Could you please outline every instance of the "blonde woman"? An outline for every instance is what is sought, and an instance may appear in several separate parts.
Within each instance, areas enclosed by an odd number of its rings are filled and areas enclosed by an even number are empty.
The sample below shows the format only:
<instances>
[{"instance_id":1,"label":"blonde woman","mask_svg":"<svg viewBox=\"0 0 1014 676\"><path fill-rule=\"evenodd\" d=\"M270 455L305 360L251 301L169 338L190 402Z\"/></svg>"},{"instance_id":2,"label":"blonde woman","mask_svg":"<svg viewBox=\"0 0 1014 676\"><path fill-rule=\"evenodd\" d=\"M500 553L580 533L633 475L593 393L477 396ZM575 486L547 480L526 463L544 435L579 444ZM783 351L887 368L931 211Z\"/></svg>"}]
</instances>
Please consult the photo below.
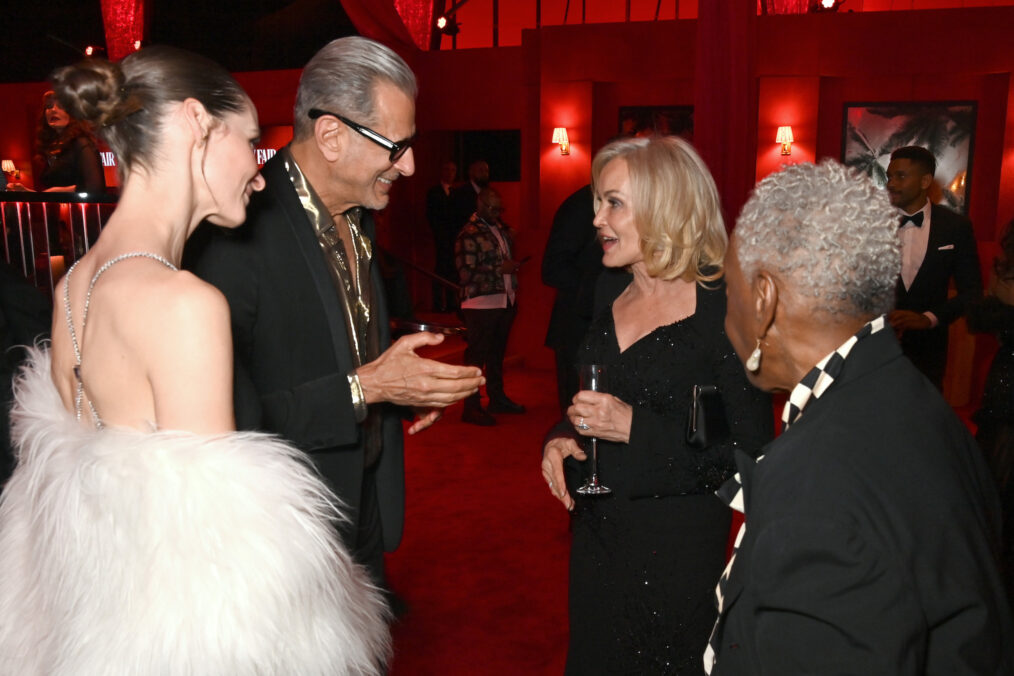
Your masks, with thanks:
<instances>
[{"instance_id":1,"label":"blonde woman","mask_svg":"<svg viewBox=\"0 0 1014 676\"><path fill-rule=\"evenodd\" d=\"M577 356L578 363L605 364L609 392L581 391L574 397L565 426L559 426L545 445L542 469L551 491L574 514L570 574L570 641L567 664L568 674L650 673L655 674L702 673L701 655L715 618L713 588L724 565L731 515L713 492L734 472L733 449L738 446L752 453L771 437L772 417L769 398L749 385L722 327L726 302L721 270L727 242L717 191L707 167L688 143L675 137L615 141L602 149L593 161L592 175L597 227L606 269L597 289L597 314ZM688 413L695 385L716 387L728 426L729 434L715 434L700 449L687 442ZM598 438L598 473L612 495L583 497L574 493L586 471L580 437Z\"/></svg>"}]
</instances>

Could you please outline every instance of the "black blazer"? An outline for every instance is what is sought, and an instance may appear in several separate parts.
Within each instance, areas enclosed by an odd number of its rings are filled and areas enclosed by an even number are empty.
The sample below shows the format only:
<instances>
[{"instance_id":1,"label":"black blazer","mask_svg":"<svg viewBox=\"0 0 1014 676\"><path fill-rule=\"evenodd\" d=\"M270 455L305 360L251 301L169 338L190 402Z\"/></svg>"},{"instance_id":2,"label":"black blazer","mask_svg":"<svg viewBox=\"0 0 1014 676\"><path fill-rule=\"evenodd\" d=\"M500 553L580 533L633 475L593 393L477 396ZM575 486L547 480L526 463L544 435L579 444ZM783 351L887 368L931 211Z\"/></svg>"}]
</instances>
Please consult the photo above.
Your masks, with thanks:
<instances>
[{"instance_id":1,"label":"black blazer","mask_svg":"<svg viewBox=\"0 0 1014 676\"><path fill-rule=\"evenodd\" d=\"M1009 611L995 564L997 498L981 453L967 431L940 396L903 357L893 333L887 329L857 343L837 380L821 399L810 402L796 424L765 448L765 457L757 464L738 453L737 462L744 482L747 528L727 583L715 674L1014 674L1014 639Z\"/></svg>"},{"instance_id":2,"label":"black blazer","mask_svg":"<svg viewBox=\"0 0 1014 676\"><path fill-rule=\"evenodd\" d=\"M542 280L545 285L556 288L556 295L547 330L545 346L573 353L584 336L593 316L595 281L603 267L601 262L603 253L593 224L594 214L593 198L590 185L586 185L568 197L557 210L544 252L541 271Z\"/></svg>"},{"instance_id":3,"label":"black blazer","mask_svg":"<svg viewBox=\"0 0 1014 676\"><path fill-rule=\"evenodd\" d=\"M197 274L222 290L230 304L235 352L237 427L274 432L311 455L331 453L326 463L314 458L322 473L350 510L355 525L364 472L364 451L360 425L356 421L346 374L354 368L342 308L315 234L284 167L284 153L280 153L262 169L268 187L252 196L246 224L235 230L218 229L195 239L187 258ZM404 494L403 442L400 410L384 404L383 448L375 476L386 550L393 550L400 540L403 522ZM382 349L390 344L387 310L379 273L372 275ZM367 213L360 224L372 239L374 224Z\"/></svg>"},{"instance_id":4,"label":"black blazer","mask_svg":"<svg viewBox=\"0 0 1014 676\"><path fill-rule=\"evenodd\" d=\"M925 258L910 288L906 290L899 277L896 289L896 309L918 312L931 312L939 319L939 326L923 331L907 331L902 338L902 349L930 379L940 385L946 363L948 340L948 324L965 314L967 306L982 295L982 283L977 248L971 221L944 206L932 205L931 211L930 231ZM949 284L953 278L957 294L952 298L948 298Z\"/></svg>"}]
</instances>

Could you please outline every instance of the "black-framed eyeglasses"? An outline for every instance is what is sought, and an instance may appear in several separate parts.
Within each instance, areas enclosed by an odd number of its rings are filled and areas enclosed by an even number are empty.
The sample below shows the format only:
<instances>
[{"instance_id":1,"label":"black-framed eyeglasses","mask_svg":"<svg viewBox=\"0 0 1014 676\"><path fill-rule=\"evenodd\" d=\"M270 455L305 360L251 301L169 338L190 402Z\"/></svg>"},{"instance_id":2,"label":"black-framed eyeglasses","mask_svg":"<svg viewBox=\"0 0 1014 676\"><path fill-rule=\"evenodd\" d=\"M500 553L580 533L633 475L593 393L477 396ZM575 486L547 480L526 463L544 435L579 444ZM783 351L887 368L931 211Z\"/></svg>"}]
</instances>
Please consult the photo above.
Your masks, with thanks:
<instances>
[{"instance_id":1,"label":"black-framed eyeglasses","mask_svg":"<svg viewBox=\"0 0 1014 676\"><path fill-rule=\"evenodd\" d=\"M378 145L389 151L389 159L392 164L398 161L409 149L415 140L414 136L395 142L388 139L374 130L354 122L339 114L321 109L313 108L308 111L308 117L314 120L324 116L333 116L355 131Z\"/></svg>"}]
</instances>

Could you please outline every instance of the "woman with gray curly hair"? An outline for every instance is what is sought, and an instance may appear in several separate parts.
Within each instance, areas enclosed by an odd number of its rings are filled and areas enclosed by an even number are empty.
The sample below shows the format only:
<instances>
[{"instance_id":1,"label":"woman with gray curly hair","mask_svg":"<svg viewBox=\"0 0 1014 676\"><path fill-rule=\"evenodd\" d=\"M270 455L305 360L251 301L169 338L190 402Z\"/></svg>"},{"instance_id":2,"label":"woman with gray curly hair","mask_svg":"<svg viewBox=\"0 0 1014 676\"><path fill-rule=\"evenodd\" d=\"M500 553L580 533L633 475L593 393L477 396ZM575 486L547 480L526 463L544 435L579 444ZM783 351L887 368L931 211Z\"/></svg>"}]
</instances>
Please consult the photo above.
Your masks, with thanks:
<instances>
[{"instance_id":1,"label":"woman with gray curly hair","mask_svg":"<svg viewBox=\"0 0 1014 676\"><path fill-rule=\"evenodd\" d=\"M738 453L739 475L725 484L718 494L747 515L735 552L716 589L720 615L704 657L709 674L795 673L986 674L1013 673L1011 622L994 561L996 499L985 464L970 435L939 394L903 354L883 315L890 310L900 263L896 213L884 193L861 175L828 159L819 165L795 165L761 181L741 213L726 262L728 306L725 328L753 383L764 390L789 392L783 415L783 432L756 461Z\"/></svg>"}]
</instances>

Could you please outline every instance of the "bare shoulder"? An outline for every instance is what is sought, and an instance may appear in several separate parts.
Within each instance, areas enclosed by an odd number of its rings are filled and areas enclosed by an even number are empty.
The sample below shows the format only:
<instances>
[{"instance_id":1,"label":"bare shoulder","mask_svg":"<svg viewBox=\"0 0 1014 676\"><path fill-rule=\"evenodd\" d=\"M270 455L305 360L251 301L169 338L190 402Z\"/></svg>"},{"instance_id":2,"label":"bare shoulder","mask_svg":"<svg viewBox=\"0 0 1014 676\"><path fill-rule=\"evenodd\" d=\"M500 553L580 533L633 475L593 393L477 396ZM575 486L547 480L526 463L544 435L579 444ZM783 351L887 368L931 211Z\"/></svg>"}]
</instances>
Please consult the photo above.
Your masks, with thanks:
<instances>
[{"instance_id":1,"label":"bare shoulder","mask_svg":"<svg viewBox=\"0 0 1014 676\"><path fill-rule=\"evenodd\" d=\"M187 271L174 272L149 286L149 307L154 316L150 316L150 326L161 332L183 333L190 337L207 337L229 329L229 308L226 298L217 288Z\"/></svg>"}]
</instances>

